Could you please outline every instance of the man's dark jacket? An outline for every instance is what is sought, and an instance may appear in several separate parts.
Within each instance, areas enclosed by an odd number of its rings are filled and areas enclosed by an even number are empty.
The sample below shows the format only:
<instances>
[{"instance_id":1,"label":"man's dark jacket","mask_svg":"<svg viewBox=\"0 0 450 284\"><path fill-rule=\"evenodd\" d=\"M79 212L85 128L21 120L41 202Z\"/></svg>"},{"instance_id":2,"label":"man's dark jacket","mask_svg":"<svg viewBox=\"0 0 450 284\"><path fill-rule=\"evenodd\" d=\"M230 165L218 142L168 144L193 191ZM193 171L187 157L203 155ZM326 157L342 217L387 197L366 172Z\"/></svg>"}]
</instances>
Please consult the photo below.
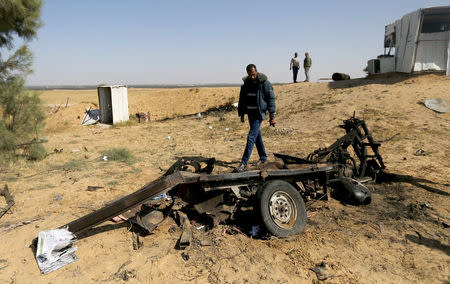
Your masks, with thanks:
<instances>
[{"instance_id":1,"label":"man's dark jacket","mask_svg":"<svg viewBox=\"0 0 450 284\"><path fill-rule=\"evenodd\" d=\"M271 119L273 118L276 110L275 97L271 83L267 80L267 76L263 74L258 72L257 75L257 105L262 119L264 120L266 116L266 111L268 111ZM241 87L238 108L238 115L241 116L247 114L246 97L248 91L248 87L250 80L248 76L243 78L244 83Z\"/></svg>"}]
</instances>

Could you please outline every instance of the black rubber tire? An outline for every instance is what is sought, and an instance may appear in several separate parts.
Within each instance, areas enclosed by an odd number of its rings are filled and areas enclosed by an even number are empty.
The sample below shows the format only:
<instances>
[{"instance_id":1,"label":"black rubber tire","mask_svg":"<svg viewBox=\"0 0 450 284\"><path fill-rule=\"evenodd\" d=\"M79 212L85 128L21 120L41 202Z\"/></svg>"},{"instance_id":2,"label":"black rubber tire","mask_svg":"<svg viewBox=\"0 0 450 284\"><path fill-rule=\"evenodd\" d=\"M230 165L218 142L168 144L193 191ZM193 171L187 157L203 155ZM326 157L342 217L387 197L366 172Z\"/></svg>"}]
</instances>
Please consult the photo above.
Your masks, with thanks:
<instances>
[{"instance_id":1,"label":"black rubber tire","mask_svg":"<svg viewBox=\"0 0 450 284\"><path fill-rule=\"evenodd\" d=\"M332 76L332 80L334 81L349 80L350 78L351 77L347 74L343 73L333 73Z\"/></svg>"},{"instance_id":2,"label":"black rubber tire","mask_svg":"<svg viewBox=\"0 0 450 284\"><path fill-rule=\"evenodd\" d=\"M282 180L274 180L266 182L262 187L259 188L256 197L256 208L262 223L264 225L268 232L277 237L288 237L303 232L305 228L307 220L306 210L304 202L299 192L289 183ZM272 206L271 199L276 200L277 196L281 196L281 201L289 200L290 204L289 208L293 208L291 211L292 218L289 219L290 224L280 224L282 220L277 220L277 217L273 216L270 209L274 210L274 205Z\"/></svg>"}]
</instances>

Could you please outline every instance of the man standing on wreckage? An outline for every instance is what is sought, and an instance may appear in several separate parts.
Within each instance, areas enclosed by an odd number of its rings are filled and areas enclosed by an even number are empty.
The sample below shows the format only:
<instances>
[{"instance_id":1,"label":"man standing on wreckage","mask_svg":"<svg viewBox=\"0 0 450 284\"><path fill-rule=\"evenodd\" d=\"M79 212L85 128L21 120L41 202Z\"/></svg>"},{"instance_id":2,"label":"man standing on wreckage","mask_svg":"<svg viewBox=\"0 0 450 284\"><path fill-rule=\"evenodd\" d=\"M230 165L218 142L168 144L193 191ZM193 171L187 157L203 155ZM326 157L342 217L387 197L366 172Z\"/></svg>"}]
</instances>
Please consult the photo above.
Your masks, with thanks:
<instances>
[{"instance_id":1,"label":"man standing on wreckage","mask_svg":"<svg viewBox=\"0 0 450 284\"><path fill-rule=\"evenodd\" d=\"M261 134L260 127L263 120L265 119L267 110L269 113L269 120L270 126L275 126L275 120L274 115L276 110L275 101L275 97L272 86L265 75L258 72L256 66L253 64L249 64L246 68L248 76L243 78L244 83L241 87L238 108L238 114L243 124L245 121L245 114L247 114L249 122L250 128L247 138L247 141L243 156L240 165L233 170L233 172L243 172L247 170L247 166L255 143L260 158L256 165L259 167L267 161L267 156Z\"/></svg>"}]
</instances>

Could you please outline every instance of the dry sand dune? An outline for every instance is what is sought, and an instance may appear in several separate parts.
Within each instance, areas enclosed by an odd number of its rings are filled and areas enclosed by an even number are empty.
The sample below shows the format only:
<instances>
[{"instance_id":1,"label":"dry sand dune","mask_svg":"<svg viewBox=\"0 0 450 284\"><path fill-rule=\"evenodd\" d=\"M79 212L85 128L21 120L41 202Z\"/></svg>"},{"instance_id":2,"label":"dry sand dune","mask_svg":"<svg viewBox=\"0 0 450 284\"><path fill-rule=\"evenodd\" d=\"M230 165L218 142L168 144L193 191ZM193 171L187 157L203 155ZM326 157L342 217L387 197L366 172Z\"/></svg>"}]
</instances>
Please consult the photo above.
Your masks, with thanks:
<instances>
[{"instance_id":1,"label":"dry sand dune","mask_svg":"<svg viewBox=\"0 0 450 284\"><path fill-rule=\"evenodd\" d=\"M189 260L182 259L182 252L174 248L180 232L168 232L174 220L168 219L152 234L142 238L144 246L138 250L132 250L132 235L123 224L104 223L78 242L78 261L48 275L40 275L30 245L39 231L58 227L101 207L106 202L134 191L158 177L181 155L200 155L230 161L240 160L248 128L239 122L236 112L213 112L199 119L189 116L237 100L239 88L160 89L129 89L129 114L149 110L152 121L142 125L134 121L109 128L80 125L84 109L97 104L96 91L46 91L41 95L47 105L59 105L69 99L69 107L50 108L46 129L46 150L63 149L61 153L51 155L37 163L21 161L1 170L0 186L7 182L17 204L0 219L0 283L90 283L94 282L167 283L307 283L317 282L317 276L309 269L324 261L328 264L329 283L449 283L450 267L449 229L441 223L450 221L449 199L450 147L450 113L438 114L417 103L422 99L440 97L450 103L450 78L434 74L416 76L389 76L329 83L303 83L275 86L277 101L277 128L268 128L268 121L261 127L268 152L304 156L315 149L329 145L344 133L336 126L355 112L357 117L365 119L376 140L385 141L380 149L388 171L404 176L401 182L369 186L373 192L373 202L368 206L346 206L335 200L306 203L310 214L306 231L301 235L287 239L254 239L242 234L224 234L225 225L220 225L207 232L194 231L195 242L183 252L189 255ZM117 147L126 147L136 156L136 162L129 164L101 160L102 151ZM104 187L92 192L86 190L89 185ZM425 150L426 156L415 156L417 150ZM200 241L209 242L209 246L202 246ZM6 226L18 226L6 231Z\"/></svg>"}]
</instances>

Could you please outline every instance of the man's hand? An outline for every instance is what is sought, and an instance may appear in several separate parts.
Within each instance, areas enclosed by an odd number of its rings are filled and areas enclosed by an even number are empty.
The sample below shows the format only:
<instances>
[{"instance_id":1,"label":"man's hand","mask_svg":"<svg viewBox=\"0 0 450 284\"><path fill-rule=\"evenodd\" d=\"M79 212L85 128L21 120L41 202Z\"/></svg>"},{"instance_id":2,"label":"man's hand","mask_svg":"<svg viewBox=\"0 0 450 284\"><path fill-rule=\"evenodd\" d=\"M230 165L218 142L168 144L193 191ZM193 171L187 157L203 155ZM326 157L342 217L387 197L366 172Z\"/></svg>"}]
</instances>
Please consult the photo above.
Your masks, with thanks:
<instances>
[{"instance_id":1,"label":"man's hand","mask_svg":"<svg viewBox=\"0 0 450 284\"><path fill-rule=\"evenodd\" d=\"M245 121L245 116L241 116L240 118L242 123L246 122Z\"/></svg>"},{"instance_id":2,"label":"man's hand","mask_svg":"<svg viewBox=\"0 0 450 284\"><path fill-rule=\"evenodd\" d=\"M270 118L269 123L271 124L269 125L275 127L276 122L274 118Z\"/></svg>"}]
</instances>

